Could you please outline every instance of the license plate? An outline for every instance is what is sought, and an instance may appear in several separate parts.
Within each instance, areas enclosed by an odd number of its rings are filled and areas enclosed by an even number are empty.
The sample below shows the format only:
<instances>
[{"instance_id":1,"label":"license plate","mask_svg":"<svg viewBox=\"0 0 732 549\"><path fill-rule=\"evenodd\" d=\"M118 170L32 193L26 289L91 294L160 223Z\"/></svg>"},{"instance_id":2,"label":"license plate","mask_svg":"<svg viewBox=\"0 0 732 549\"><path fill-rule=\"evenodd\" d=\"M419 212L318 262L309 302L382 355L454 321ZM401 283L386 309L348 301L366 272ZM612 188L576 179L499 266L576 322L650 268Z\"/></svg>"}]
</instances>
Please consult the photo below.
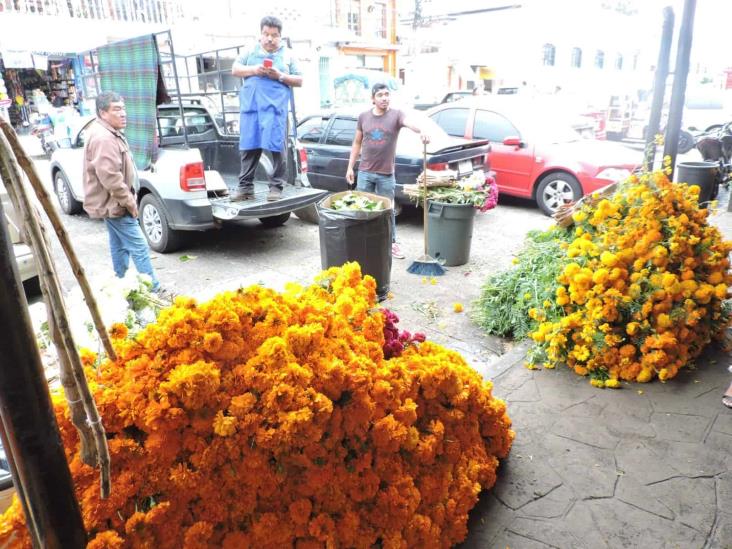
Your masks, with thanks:
<instances>
[{"instance_id":1,"label":"license plate","mask_svg":"<svg viewBox=\"0 0 732 549\"><path fill-rule=\"evenodd\" d=\"M473 169L472 162L469 160L463 160L465 161L460 161L458 165L458 171L460 175L463 175L472 173Z\"/></svg>"}]
</instances>

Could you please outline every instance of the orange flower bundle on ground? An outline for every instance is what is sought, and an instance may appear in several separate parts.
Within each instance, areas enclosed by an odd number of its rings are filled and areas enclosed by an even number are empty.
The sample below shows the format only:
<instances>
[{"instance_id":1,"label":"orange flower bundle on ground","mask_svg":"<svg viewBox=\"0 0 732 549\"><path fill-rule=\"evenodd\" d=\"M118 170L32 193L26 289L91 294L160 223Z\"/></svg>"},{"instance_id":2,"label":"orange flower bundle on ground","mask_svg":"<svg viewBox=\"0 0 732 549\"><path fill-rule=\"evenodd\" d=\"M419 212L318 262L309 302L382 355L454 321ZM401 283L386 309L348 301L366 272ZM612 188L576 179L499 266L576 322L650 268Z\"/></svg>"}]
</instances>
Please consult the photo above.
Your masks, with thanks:
<instances>
[{"instance_id":1,"label":"orange flower bundle on ground","mask_svg":"<svg viewBox=\"0 0 732 549\"><path fill-rule=\"evenodd\" d=\"M573 214L575 238L563 245L566 252L554 297L529 313L539 326L531 335L537 345L530 356L531 364L552 367L563 361L581 375L590 375L595 386L617 387L620 380L646 382L656 378L664 380L674 377L681 368L699 355L710 339L721 334L730 321L726 303L732 276L729 271L732 242L724 241L717 228L707 224L708 210L697 207L699 187L671 183L663 172L659 171L626 180L610 198L591 201Z\"/></svg>"},{"instance_id":2,"label":"orange flower bundle on ground","mask_svg":"<svg viewBox=\"0 0 732 549\"><path fill-rule=\"evenodd\" d=\"M492 397L491 387L454 352L428 342L409 345L400 357L384 360L384 316L375 307L375 282L369 277L362 279L358 265L350 264L324 272L317 283L307 288L292 285L282 294L261 287L221 294L205 304L181 297L133 340L124 329L115 330L118 361L104 361L97 374L91 367L95 357L87 355L89 379L110 440L113 488L111 498L100 501L97 472L79 461L77 437L62 397L54 396L55 409L92 548L152 547L156 548L337 547L449 547L465 538L468 514L481 490L493 486L499 459L507 457L513 437L504 403ZM31 547L17 500L0 520L0 543Z\"/></svg>"}]
</instances>

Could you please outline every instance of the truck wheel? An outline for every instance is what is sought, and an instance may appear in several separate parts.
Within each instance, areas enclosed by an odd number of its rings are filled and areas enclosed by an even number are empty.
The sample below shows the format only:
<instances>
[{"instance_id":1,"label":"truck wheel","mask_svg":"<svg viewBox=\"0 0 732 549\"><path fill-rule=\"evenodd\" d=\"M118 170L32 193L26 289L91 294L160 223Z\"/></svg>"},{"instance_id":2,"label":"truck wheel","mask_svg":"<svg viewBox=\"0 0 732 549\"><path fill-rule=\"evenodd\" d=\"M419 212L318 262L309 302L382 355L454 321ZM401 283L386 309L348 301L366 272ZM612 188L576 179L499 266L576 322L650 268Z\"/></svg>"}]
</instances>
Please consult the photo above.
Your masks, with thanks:
<instances>
[{"instance_id":1,"label":"truck wheel","mask_svg":"<svg viewBox=\"0 0 732 549\"><path fill-rule=\"evenodd\" d=\"M80 213L82 209L82 203L76 200L71 192L67 179L61 171L57 171L54 177L54 189L62 211L68 215L72 215Z\"/></svg>"},{"instance_id":2,"label":"truck wheel","mask_svg":"<svg viewBox=\"0 0 732 549\"><path fill-rule=\"evenodd\" d=\"M315 204L311 204L305 207L294 211L295 215L301 220L307 223L315 224L319 224L319 215Z\"/></svg>"},{"instance_id":3,"label":"truck wheel","mask_svg":"<svg viewBox=\"0 0 732 549\"><path fill-rule=\"evenodd\" d=\"M287 213L261 218L258 219L265 227L270 228L278 227L282 225L289 219L291 214L290 212L285 212Z\"/></svg>"},{"instance_id":4,"label":"truck wheel","mask_svg":"<svg viewBox=\"0 0 732 549\"><path fill-rule=\"evenodd\" d=\"M151 194L146 194L142 199L140 203L139 222L143 233L151 249L157 252L164 253L172 252L179 247L182 241L182 234L178 231L170 229L166 215L158 198Z\"/></svg>"},{"instance_id":5,"label":"truck wheel","mask_svg":"<svg viewBox=\"0 0 732 549\"><path fill-rule=\"evenodd\" d=\"M536 201L540 208L546 215L551 216L563 205L575 202L582 197L582 191L578 181L574 176L564 172L556 172L547 175L540 180L536 192Z\"/></svg>"}]
</instances>

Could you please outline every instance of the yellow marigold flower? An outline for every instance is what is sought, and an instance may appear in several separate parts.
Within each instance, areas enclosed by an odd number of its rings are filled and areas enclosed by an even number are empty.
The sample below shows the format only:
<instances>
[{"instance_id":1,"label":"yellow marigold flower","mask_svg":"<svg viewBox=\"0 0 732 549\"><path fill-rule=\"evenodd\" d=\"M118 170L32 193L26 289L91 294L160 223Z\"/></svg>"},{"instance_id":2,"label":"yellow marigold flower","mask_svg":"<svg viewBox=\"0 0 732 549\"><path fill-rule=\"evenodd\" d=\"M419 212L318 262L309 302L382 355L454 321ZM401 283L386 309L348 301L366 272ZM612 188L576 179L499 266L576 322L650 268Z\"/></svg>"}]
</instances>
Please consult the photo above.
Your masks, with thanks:
<instances>
[{"instance_id":1,"label":"yellow marigold flower","mask_svg":"<svg viewBox=\"0 0 732 549\"><path fill-rule=\"evenodd\" d=\"M532 363L528 362L524 362L525 369L526 368L530 370L535 370L539 369L538 366Z\"/></svg>"},{"instance_id":2,"label":"yellow marigold flower","mask_svg":"<svg viewBox=\"0 0 732 549\"><path fill-rule=\"evenodd\" d=\"M714 271L707 276L707 281L709 284L716 285L722 282L724 278L722 271Z\"/></svg>"},{"instance_id":3,"label":"yellow marigold flower","mask_svg":"<svg viewBox=\"0 0 732 549\"><path fill-rule=\"evenodd\" d=\"M512 264L514 264L515 265L519 263L519 259L516 257L515 256L512 260Z\"/></svg>"},{"instance_id":4,"label":"yellow marigold flower","mask_svg":"<svg viewBox=\"0 0 732 549\"><path fill-rule=\"evenodd\" d=\"M657 323L658 327L663 328L667 328L671 326L672 324L671 318L668 314L662 313L657 316Z\"/></svg>"},{"instance_id":5,"label":"yellow marigold flower","mask_svg":"<svg viewBox=\"0 0 732 549\"><path fill-rule=\"evenodd\" d=\"M650 369L643 369L638 375L636 379L636 381L640 383L644 383L649 382L652 378L652 373Z\"/></svg>"},{"instance_id":6,"label":"yellow marigold flower","mask_svg":"<svg viewBox=\"0 0 732 549\"><path fill-rule=\"evenodd\" d=\"M618 259L616 255L607 251L603 251L600 256L600 259L603 265L610 267L614 267L617 263Z\"/></svg>"},{"instance_id":7,"label":"yellow marigold flower","mask_svg":"<svg viewBox=\"0 0 732 549\"><path fill-rule=\"evenodd\" d=\"M110 326L109 334L112 339L123 339L127 337L128 333L128 329L126 325L122 323L115 323Z\"/></svg>"},{"instance_id":8,"label":"yellow marigold flower","mask_svg":"<svg viewBox=\"0 0 732 549\"><path fill-rule=\"evenodd\" d=\"M437 279L434 277L433 276L430 280L430 284L432 285L436 285L437 283Z\"/></svg>"},{"instance_id":9,"label":"yellow marigold flower","mask_svg":"<svg viewBox=\"0 0 732 549\"><path fill-rule=\"evenodd\" d=\"M580 210L573 213L572 217L575 222L580 223L586 220L587 219L587 215L584 211Z\"/></svg>"},{"instance_id":10,"label":"yellow marigold flower","mask_svg":"<svg viewBox=\"0 0 732 549\"><path fill-rule=\"evenodd\" d=\"M620 383L618 379L611 378L606 380L605 379L604 385L607 389L608 388L616 389L621 387Z\"/></svg>"},{"instance_id":11,"label":"yellow marigold flower","mask_svg":"<svg viewBox=\"0 0 732 549\"><path fill-rule=\"evenodd\" d=\"M528 300L531 299L532 295L532 294L528 292L524 294L523 298L524 300Z\"/></svg>"},{"instance_id":12,"label":"yellow marigold flower","mask_svg":"<svg viewBox=\"0 0 732 549\"><path fill-rule=\"evenodd\" d=\"M601 380L597 379L591 379L590 382L592 386L599 388L604 388L605 386L605 382Z\"/></svg>"},{"instance_id":13,"label":"yellow marigold flower","mask_svg":"<svg viewBox=\"0 0 732 549\"><path fill-rule=\"evenodd\" d=\"M453 310L455 313L459 313L463 312L464 308L462 304L463 303L456 302L454 303L453 304Z\"/></svg>"},{"instance_id":14,"label":"yellow marigold flower","mask_svg":"<svg viewBox=\"0 0 732 549\"><path fill-rule=\"evenodd\" d=\"M215 434L224 437L230 436L236 433L236 428L237 418L232 416L224 416L222 411L220 409L216 414L213 421L213 430Z\"/></svg>"},{"instance_id":15,"label":"yellow marigold flower","mask_svg":"<svg viewBox=\"0 0 732 549\"><path fill-rule=\"evenodd\" d=\"M601 268L596 271L592 274L592 279L595 284L603 284L608 281L609 275L609 271L605 268Z\"/></svg>"},{"instance_id":16,"label":"yellow marigold flower","mask_svg":"<svg viewBox=\"0 0 732 549\"><path fill-rule=\"evenodd\" d=\"M717 299L722 300L727 299L728 287L726 284L722 283L720 284L716 285L714 289L714 294Z\"/></svg>"}]
</instances>

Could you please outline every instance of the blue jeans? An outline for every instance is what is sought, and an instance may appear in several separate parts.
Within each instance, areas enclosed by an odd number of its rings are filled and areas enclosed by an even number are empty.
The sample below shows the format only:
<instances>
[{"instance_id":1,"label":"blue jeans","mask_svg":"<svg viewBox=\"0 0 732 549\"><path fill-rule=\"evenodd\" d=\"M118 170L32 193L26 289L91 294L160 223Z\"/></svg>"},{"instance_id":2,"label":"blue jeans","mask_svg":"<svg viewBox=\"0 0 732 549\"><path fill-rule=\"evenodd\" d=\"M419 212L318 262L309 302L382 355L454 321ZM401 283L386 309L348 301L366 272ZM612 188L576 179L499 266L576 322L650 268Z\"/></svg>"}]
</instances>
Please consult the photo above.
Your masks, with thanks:
<instances>
[{"instance_id":1,"label":"blue jeans","mask_svg":"<svg viewBox=\"0 0 732 549\"><path fill-rule=\"evenodd\" d=\"M108 231L110 248L114 272L119 279L124 277L128 269L130 256L131 256L136 268L139 273L146 274L152 278L153 290L159 289L160 284L154 272L150 259L148 245L137 220L128 214L119 218L108 218L104 220Z\"/></svg>"},{"instance_id":2,"label":"blue jeans","mask_svg":"<svg viewBox=\"0 0 732 549\"><path fill-rule=\"evenodd\" d=\"M392 203L391 225L392 233L392 242L396 242L396 228L394 203L395 197L395 178L393 174L389 175L385 175L371 172L359 171L357 177L357 190L372 193L389 198Z\"/></svg>"}]
</instances>

